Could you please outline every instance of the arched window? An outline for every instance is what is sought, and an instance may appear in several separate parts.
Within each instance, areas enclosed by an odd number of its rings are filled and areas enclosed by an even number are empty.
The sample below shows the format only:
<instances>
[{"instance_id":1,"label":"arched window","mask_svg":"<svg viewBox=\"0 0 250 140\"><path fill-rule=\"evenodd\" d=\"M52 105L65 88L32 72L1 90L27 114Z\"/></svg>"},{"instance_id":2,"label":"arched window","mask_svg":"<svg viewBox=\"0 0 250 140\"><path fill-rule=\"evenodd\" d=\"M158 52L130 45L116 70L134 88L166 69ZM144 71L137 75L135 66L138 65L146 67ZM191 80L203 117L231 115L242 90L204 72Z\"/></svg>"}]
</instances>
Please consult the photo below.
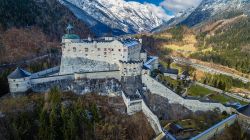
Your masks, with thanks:
<instances>
[{"instance_id":1,"label":"arched window","mask_svg":"<svg viewBox=\"0 0 250 140\"><path fill-rule=\"evenodd\" d=\"M73 52L76 52L76 48L74 46L73 48Z\"/></svg>"}]
</instances>

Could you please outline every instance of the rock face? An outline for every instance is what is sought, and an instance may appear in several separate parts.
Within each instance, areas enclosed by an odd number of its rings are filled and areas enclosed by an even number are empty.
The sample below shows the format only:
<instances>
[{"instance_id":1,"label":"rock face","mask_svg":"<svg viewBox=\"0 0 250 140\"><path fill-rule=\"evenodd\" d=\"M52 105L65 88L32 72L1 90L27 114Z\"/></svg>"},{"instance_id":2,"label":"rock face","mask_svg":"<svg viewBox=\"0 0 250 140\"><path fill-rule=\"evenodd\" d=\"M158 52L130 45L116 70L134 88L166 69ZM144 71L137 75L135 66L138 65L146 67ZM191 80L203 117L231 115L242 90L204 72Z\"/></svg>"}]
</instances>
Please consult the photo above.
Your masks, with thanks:
<instances>
[{"instance_id":1,"label":"rock face","mask_svg":"<svg viewBox=\"0 0 250 140\"><path fill-rule=\"evenodd\" d=\"M51 88L55 87L59 87L59 89L66 92L71 91L77 94L84 95L82 94L91 93L99 93L102 95L107 95L112 92L114 93L116 92L120 92L122 88L121 87L120 83L117 80L113 79L83 79L79 80L60 80L48 82L40 83L41 84L32 85L32 89L33 91L41 93L49 91Z\"/></svg>"},{"instance_id":2,"label":"rock face","mask_svg":"<svg viewBox=\"0 0 250 140\"><path fill-rule=\"evenodd\" d=\"M141 3L122 0L67 0L61 0L59 1L68 7L68 8L80 17L79 10L80 9L86 13L81 16L88 17L81 20L87 20L92 19L93 23L91 26L95 26L96 21L106 25L112 29L117 29L122 31L126 33L135 33L149 31L158 26L159 26L169 19L162 8L156 6L152 4L144 3L146 4L141 4ZM70 8L69 4L71 4L79 8L77 11L76 8Z\"/></svg>"},{"instance_id":3,"label":"rock face","mask_svg":"<svg viewBox=\"0 0 250 140\"><path fill-rule=\"evenodd\" d=\"M168 100L169 99L163 98L161 96L150 94L145 94L146 101L151 110L157 115L159 119L164 120L168 120L183 119L190 116L192 113L193 115L192 111L191 111L179 104L170 104Z\"/></svg>"}]
</instances>

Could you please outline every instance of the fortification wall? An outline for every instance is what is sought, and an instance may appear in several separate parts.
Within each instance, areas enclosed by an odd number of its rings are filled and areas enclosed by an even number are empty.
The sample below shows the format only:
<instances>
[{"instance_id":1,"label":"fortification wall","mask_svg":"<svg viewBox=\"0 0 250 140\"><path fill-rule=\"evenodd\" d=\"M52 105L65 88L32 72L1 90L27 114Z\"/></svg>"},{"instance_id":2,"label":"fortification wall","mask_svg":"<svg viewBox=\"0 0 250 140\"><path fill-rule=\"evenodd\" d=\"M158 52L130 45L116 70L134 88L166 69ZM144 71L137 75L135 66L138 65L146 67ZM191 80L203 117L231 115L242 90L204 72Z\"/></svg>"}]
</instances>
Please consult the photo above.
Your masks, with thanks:
<instances>
[{"instance_id":1,"label":"fortification wall","mask_svg":"<svg viewBox=\"0 0 250 140\"><path fill-rule=\"evenodd\" d=\"M213 126L202 133L190 139L193 140L206 140L210 139L214 136L221 133L225 128L232 125L237 119L237 115L235 114L218 123Z\"/></svg>"},{"instance_id":2,"label":"fortification wall","mask_svg":"<svg viewBox=\"0 0 250 140\"><path fill-rule=\"evenodd\" d=\"M121 75L124 76L136 76L141 75L142 68L142 64L143 62L141 61L139 62L130 62L132 63L128 62L120 62L120 67Z\"/></svg>"},{"instance_id":3,"label":"fortification wall","mask_svg":"<svg viewBox=\"0 0 250 140\"><path fill-rule=\"evenodd\" d=\"M9 88L11 93L25 92L28 91L31 86L30 79L30 77L24 77L26 78L14 79L8 79Z\"/></svg>"},{"instance_id":4,"label":"fortification wall","mask_svg":"<svg viewBox=\"0 0 250 140\"><path fill-rule=\"evenodd\" d=\"M223 105L219 103L216 103L202 102L198 100L195 100L185 99L175 93L157 81L148 75L142 75L142 81L147 87L151 92L152 94L156 94L163 97L168 99L170 103L177 103L182 105L193 111L193 112L198 111L206 111L213 110L217 108L221 110L219 111L225 111L229 113L230 113L235 110L229 107L226 107Z\"/></svg>"},{"instance_id":5,"label":"fortification wall","mask_svg":"<svg viewBox=\"0 0 250 140\"><path fill-rule=\"evenodd\" d=\"M59 75L44 77L31 79L31 84L37 84L49 82L54 81L68 79L69 80L73 80L74 78L74 74L70 74L68 75Z\"/></svg>"},{"instance_id":6,"label":"fortification wall","mask_svg":"<svg viewBox=\"0 0 250 140\"><path fill-rule=\"evenodd\" d=\"M76 73L74 72L79 72L83 73L84 72L91 72L106 71L110 71L119 70L119 65L117 64L113 64L106 62L93 60L81 57L62 57L61 60L60 75L69 74Z\"/></svg>"},{"instance_id":7,"label":"fortification wall","mask_svg":"<svg viewBox=\"0 0 250 140\"><path fill-rule=\"evenodd\" d=\"M57 72L59 72L60 68L58 65L57 67L55 67L41 71L36 73L32 74L31 78L38 78L42 76L43 76Z\"/></svg>"},{"instance_id":8,"label":"fortification wall","mask_svg":"<svg viewBox=\"0 0 250 140\"><path fill-rule=\"evenodd\" d=\"M146 102L142 101L142 110L143 112L146 116L151 125L154 130L157 136L158 135L160 134L163 133L163 131L160 124L158 117L152 113L152 112L145 103Z\"/></svg>"},{"instance_id":9,"label":"fortification wall","mask_svg":"<svg viewBox=\"0 0 250 140\"><path fill-rule=\"evenodd\" d=\"M81 79L85 78L90 79L101 79L110 78L114 78L120 81L121 80L120 71L104 71L102 72L97 72L81 73L75 73L74 76L75 79Z\"/></svg>"},{"instance_id":10,"label":"fortification wall","mask_svg":"<svg viewBox=\"0 0 250 140\"><path fill-rule=\"evenodd\" d=\"M132 115L136 113L141 111L142 109L142 104L143 100L142 99L134 100L130 100L130 98L126 97L125 93L122 91L121 90L122 94L122 97L126 106L127 110L127 114L130 115Z\"/></svg>"}]
</instances>

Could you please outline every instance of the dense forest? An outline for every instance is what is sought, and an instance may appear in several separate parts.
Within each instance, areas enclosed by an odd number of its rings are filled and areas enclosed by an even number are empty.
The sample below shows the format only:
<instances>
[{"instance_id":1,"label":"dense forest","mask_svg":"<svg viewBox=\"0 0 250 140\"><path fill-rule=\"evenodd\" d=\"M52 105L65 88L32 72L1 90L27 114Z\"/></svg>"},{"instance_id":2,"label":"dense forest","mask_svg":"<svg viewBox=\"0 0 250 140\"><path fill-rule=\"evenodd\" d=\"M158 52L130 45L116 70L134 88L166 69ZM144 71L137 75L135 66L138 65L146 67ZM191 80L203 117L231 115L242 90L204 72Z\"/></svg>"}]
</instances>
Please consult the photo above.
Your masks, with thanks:
<instances>
[{"instance_id":1,"label":"dense forest","mask_svg":"<svg viewBox=\"0 0 250 140\"><path fill-rule=\"evenodd\" d=\"M75 17L67 8L62 5L56 0L0 0L0 57L0 63L7 63L18 60L18 61L39 55L45 54L52 48L59 47L60 40L63 34L66 32L65 29L68 23L74 24L74 31L82 37L86 37L92 34L86 25Z\"/></svg>"},{"instance_id":2,"label":"dense forest","mask_svg":"<svg viewBox=\"0 0 250 140\"><path fill-rule=\"evenodd\" d=\"M229 90L233 87L241 88L250 89L250 83L244 83L240 80L236 79L233 79L232 77L224 75L214 75L206 73L204 78L201 79L201 82L208 85L218 88L222 90L228 91Z\"/></svg>"},{"instance_id":3,"label":"dense forest","mask_svg":"<svg viewBox=\"0 0 250 140\"><path fill-rule=\"evenodd\" d=\"M0 0L0 24L4 30L8 29L12 27L23 28L27 28L31 26L35 26L41 28L42 32L49 36L50 39L60 39L65 32L65 28L68 23L70 23L74 25L76 33L83 37L87 37L90 33L88 27L74 16L67 8L62 5L56 0Z\"/></svg>"},{"instance_id":4,"label":"dense forest","mask_svg":"<svg viewBox=\"0 0 250 140\"><path fill-rule=\"evenodd\" d=\"M233 24L228 27L217 30L213 36L207 36L207 33L200 33L197 38L198 38L200 43L198 47L207 47L212 46L213 50L214 51L202 52L198 52L192 55L193 58L196 58L205 61L212 62L224 65L235 69L244 73L250 73L250 45L249 47L250 41L250 18L245 18Z\"/></svg>"},{"instance_id":5,"label":"dense forest","mask_svg":"<svg viewBox=\"0 0 250 140\"><path fill-rule=\"evenodd\" d=\"M113 139L122 140L141 139L148 140L154 138L154 132L153 130L142 113L139 113L132 116L126 115L125 110L126 108L121 98L114 98L99 96L95 94L89 94L81 97L71 93L61 93L57 88L53 88L48 94L42 95L36 95L21 97L17 99L5 99L0 102L0 111L4 113L6 117L0 117L0 140L10 139L27 140L27 139L48 140L62 139L69 140L75 140L79 139L86 140L109 140Z\"/></svg>"}]
</instances>

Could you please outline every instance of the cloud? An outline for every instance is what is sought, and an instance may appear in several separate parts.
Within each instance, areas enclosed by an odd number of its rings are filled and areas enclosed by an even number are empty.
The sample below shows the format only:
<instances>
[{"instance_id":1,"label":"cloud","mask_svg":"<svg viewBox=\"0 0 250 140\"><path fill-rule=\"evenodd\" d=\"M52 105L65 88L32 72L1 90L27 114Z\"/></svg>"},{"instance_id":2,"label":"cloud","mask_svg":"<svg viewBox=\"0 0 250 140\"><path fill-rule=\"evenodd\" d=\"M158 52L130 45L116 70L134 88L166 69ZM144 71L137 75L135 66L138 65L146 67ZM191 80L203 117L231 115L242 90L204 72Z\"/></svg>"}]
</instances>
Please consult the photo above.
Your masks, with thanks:
<instances>
[{"instance_id":1,"label":"cloud","mask_svg":"<svg viewBox=\"0 0 250 140\"><path fill-rule=\"evenodd\" d=\"M175 14L181 11L185 10L189 8L198 6L199 4L202 0L165 0L161 3L160 4L160 5L168 10L173 12Z\"/></svg>"},{"instance_id":2,"label":"cloud","mask_svg":"<svg viewBox=\"0 0 250 140\"><path fill-rule=\"evenodd\" d=\"M164 9L160 6L156 6L155 4L149 3L144 3L148 8L149 10L153 12L156 16L166 21L167 21L172 18L174 17L172 15L168 15Z\"/></svg>"}]
</instances>

